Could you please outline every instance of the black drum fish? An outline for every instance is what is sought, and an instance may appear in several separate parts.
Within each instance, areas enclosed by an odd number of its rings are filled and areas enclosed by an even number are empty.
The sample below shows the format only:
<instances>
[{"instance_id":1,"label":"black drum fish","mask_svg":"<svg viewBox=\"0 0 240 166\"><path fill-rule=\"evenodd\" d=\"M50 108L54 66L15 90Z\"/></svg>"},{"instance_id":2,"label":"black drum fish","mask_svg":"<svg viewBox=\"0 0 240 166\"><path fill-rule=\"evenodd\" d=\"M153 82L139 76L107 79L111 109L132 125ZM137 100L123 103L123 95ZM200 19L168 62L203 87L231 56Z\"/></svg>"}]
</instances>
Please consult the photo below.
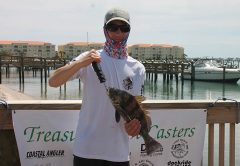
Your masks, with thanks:
<instances>
[{"instance_id":1,"label":"black drum fish","mask_svg":"<svg viewBox=\"0 0 240 166\"><path fill-rule=\"evenodd\" d=\"M147 111L143 110L140 105L140 101L143 101L144 97L142 96L134 96L127 92L119 89L107 87L105 83L106 79L104 74L99 63L95 62L92 62L92 66L97 75L98 78L100 82L104 84L107 94L109 97L116 111L115 116L117 123L120 119L121 115L125 121L128 122L134 119L134 118L139 120L141 125L140 134L143 138L145 143L146 149L147 154L149 155L156 151L160 150L162 147L162 145L149 135L149 133L151 125L151 118L147 115Z\"/></svg>"},{"instance_id":2,"label":"black drum fish","mask_svg":"<svg viewBox=\"0 0 240 166\"><path fill-rule=\"evenodd\" d=\"M139 103L139 102L144 100L144 96L134 96L129 93L125 91L114 88L108 88L108 95L113 105L116 110L126 122L128 122L134 119L134 118L139 120L141 125L140 135L143 137L145 144L146 147L146 151L148 155L162 148L162 145L149 135L149 133L151 125L151 119L148 115L147 116L148 112L142 109Z\"/></svg>"}]
</instances>

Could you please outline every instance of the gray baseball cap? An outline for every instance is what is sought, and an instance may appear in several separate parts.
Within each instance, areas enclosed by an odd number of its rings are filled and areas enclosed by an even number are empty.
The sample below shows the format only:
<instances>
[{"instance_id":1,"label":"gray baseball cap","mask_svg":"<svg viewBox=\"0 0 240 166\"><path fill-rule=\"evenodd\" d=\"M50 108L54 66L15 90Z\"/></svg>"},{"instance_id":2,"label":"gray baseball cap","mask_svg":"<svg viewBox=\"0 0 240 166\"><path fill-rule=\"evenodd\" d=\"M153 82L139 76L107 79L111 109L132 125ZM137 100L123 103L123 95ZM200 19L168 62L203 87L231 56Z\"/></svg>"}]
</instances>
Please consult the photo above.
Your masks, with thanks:
<instances>
[{"instance_id":1,"label":"gray baseball cap","mask_svg":"<svg viewBox=\"0 0 240 166\"><path fill-rule=\"evenodd\" d=\"M108 24L110 22L114 20L120 20L125 22L130 25L130 17L128 12L122 9L118 8L113 8L111 9L106 13L104 21L104 24Z\"/></svg>"}]
</instances>

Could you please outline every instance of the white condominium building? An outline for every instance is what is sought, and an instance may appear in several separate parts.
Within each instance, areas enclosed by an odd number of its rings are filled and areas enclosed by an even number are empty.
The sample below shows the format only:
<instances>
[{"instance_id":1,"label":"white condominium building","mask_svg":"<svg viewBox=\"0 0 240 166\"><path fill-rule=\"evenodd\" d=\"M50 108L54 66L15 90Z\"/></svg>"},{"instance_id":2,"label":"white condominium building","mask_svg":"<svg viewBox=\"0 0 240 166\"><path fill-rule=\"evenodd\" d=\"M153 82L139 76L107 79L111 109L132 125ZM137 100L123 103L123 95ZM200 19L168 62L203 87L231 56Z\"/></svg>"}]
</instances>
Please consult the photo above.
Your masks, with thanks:
<instances>
[{"instance_id":1,"label":"white condominium building","mask_svg":"<svg viewBox=\"0 0 240 166\"><path fill-rule=\"evenodd\" d=\"M168 59L170 60L177 59L179 60L184 59L184 48L182 47L170 45L162 44L136 44L134 45L128 45L128 51L129 55L137 59L142 61L145 60L163 60ZM66 44L58 46L58 55L62 58L71 59L86 51L88 51L92 49L102 49L104 45L104 43L89 42L71 42Z\"/></svg>"},{"instance_id":2,"label":"white condominium building","mask_svg":"<svg viewBox=\"0 0 240 166\"><path fill-rule=\"evenodd\" d=\"M128 45L128 51L129 55L141 61L148 60L164 60L166 59L171 60L176 59L180 60L184 59L184 48L182 47L172 45L160 44L137 44L133 45ZM55 45L52 45L51 43L35 41L0 41L0 53L7 53L10 55L22 56L31 57L36 57L51 58L55 56ZM58 56L62 58L71 59L86 51L93 49L102 49L105 43L93 42L70 42L63 45L58 45Z\"/></svg>"},{"instance_id":3,"label":"white condominium building","mask_svg":"<svg viewBox=\"0 0 240 166\"><path fill-rule=\"evenodd\" d=\"M128 51L131 56L141 61L148 60L163 60L167 59L170 60L177 59L179 60L184 59L184 48L182 47L170 45L162 44L137 44L135 45L129 45L128 47Z\"/></svg>"},{"instance_id":4,"label":"white condominium building","mask_svg":"<svg viewBox=\"0 0 240 166\"><path fill-rule=\"evenodd\" d=\"M62 58L71 59L72 59L82 53L86 51L88 51L92 49L98 50L103 48L104 43L92 42L71 42L63 45L59 45L58 48L58 56Z\"/></svg>"},{"instance_id":5,"label":"white condominium building","mask_svg":"<svg viewBox=\"0 0 240 166\"><path fill-rule=\"evenodd\" d=\"M29 57L36 57L51 58L55 56L55 45L52 45L51 43L36 41L1 41L0 39L0 52L4 53L4 52L10 55L20 56Z\"/></svg>"}]
</instances>

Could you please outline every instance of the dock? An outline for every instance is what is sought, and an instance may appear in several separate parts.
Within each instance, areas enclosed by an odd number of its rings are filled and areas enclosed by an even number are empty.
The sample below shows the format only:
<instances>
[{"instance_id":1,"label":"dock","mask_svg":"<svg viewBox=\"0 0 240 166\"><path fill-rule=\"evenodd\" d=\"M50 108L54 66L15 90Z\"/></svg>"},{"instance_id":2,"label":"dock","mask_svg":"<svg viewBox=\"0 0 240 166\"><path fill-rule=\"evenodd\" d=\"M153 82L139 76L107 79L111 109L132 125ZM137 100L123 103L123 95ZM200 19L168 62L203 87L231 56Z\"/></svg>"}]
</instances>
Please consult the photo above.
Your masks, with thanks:
<instances>
[{"instance_id":1,"label":"dock","mask_svg":"<svg viewBox=\"0 0 240 166\"><path fill-rule=\"evenodd\" d=\"M46 84L47 82L47 78L49 75L49 70L51 69L55 69L65 65L66 64L66 60L57 59L49 58L33 57L13 56L0 56L0 69L5 68L6 77L9 78L10 76L10 68L15 68L18 70L19 78L19 82L20 84L24 84L24 71L29 70L27 71L31 70L33 72L33 76L36 76L36 72L39 71L40 73L41 78L41 82L42 84L44 79ZM2 76L1 69L0 72L0 83L1 85Z\"/></svg>"},{"instance_id":2,"label":"dock","mask_svg":"<svg viewBox=\"0 0 240 166\"><path fill-rule=\"evenodd\" d=\"M41 76L41 83L42 83L44 79L46 84L47 82L47 78L49 74L49 70L52 69L56 69L64 65L69 62L69 60L48 58L34 57L12 56L0 56L0 68L5 68L6 78L10 77L10 68L15 68L18 70L19 78L19 82L20 84L24 84L24 71L26 70L30 70L33 72L33 76L35 76L37 71L39 71ZM146 78L152 80L156 81L159 73L163 73L164 80L167 79L172 79L174 75L176 78L181 75L182 76L185 69L187 68L188 64L187 62L169 61L160 61L154 60L156 61L142 61L141 63L145 66L146 70ZM0 70L0 85L2 78L2 74Z\"/></svg>"},{"instance_id":3,"label":"dock","mask_svg":"<svg viewBox=\"0 0 240 166\"><path fill-rule=\"evenodd\" d=\"M237 126L239 123L239 108L235 106L239 101L234 102L230 101L216 103L216 101L204 100L186 100L182 101L170 100L155 100L153 101L149 100L143 102L143 108L147 110L150 109L162 109L160 108L169 109L207 109L207 121L206 123L208 128L207 132L208 136L206 140L208 148L207 149L207 157L202 160L206 162L208 166L212 166L216 165L215 158L216 158L220 166L223 166L225 161L230 166L236 166L236 159L240 157L235 155L239 147L236 137L240 130L237 130ZM1 145L0 152L0 165L3 166L11 165L20 166L20 161L15 138L11 116L11 112L6 110L5 108L0 105L0 127L1 125L0 133L1 131L0 138ZM78 110L81 106L81 101L77 100L27 100L15 101L11 100L7 102L9 106L12 110L48 110L52 109L57 110ZM227 133L225 128L229 128L228 139L230 144L226 144L226 140L225 136ZM214 151L214 147L218 146L218 153ZM219 128L218 134L215 135L215 131ZM216 137L218 137L219 142L215 142ZM227 149L228 154L225 153Z\"/></svg>"},{"instance_id":4,"label":"dock","mask_svg":"<svg viewBox=\"0 0 240 166\"><path fill-rule=\"evenodd\" d=\"M160 61L154 60L156 61L151 60L153 61L142 61L141 63L145 66L146 72L146 78L154 81L155 82L157 81L158 75L159 74L163 74L163 80L167 80L171 79L175 76L177 82L179 76L181 76L182 79L183 77L183 75L189 64L187 61L180 61L182 62L176 61Z\"/></svg>"},{"instance_id":5,"label":"dock","mask_svg":"<svg viewBox=\"0 0 240 166\"><path fill-rule=\"evenodd\" d=\"M4 68L6 72L6 78L10 77L10 68L15 68L18 70L19 80L19 84L24 84L24 70L30 70L33 72L33 76L36 76L36 72L40 72L41 83L47 83L47 79L49 75L49 70L53 70L63 66L71 60L56 58L27 57L21 56L14 56L0 55L0 69L1 69ZM146 72L146 79L152 80L152 81L156 82L158 78L158 74L163 74L163 81L168 80L166 81L172 80L175 76L175 80L178 81L179 76L183 82L184 78L184 74L191 74L194 81L194 77L193 72L187 72L187 67L193 67L194 59L176 60L172 60L166 59L164 60L146 60L140 62L145 66ZM218 62L223 65L224 65L228 68L239 68L240 64L240 59L230 59L223 60L225 59L219 59ZM2 71L0 70L0 85L2 81Z\"/></svg>"}]
</instances>

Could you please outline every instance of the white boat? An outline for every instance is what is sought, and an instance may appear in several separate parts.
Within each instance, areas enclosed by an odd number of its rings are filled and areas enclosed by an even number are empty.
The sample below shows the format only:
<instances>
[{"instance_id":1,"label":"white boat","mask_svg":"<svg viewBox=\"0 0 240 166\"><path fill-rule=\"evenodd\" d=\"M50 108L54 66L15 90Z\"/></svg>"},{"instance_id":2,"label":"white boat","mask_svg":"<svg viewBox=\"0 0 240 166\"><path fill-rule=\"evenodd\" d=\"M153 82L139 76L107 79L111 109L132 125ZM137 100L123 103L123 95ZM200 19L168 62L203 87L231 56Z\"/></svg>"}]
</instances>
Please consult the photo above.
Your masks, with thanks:
<instances>
[{"instance_id":1,"label":"white boat","mask_svg":"<svg viewBox=\"0 0 240 166\"><path fill-rule=\"evenodd\" d=\"M191 69L191 67L188 68L184 74L184 79L191 80L191 79L193 76L193 80L202 81L213 81L218 82L216 81L227 82L237 82L240 78L240 69L238 68L234 69L230 68L225 68L225 72L224 73L224 68L219 65L215 60L205 59L199 59L193 64L194 68L194 70ZM195 69L195 71L192 75L191 72L194 71Z\"/></svg>"}]
</instances>

